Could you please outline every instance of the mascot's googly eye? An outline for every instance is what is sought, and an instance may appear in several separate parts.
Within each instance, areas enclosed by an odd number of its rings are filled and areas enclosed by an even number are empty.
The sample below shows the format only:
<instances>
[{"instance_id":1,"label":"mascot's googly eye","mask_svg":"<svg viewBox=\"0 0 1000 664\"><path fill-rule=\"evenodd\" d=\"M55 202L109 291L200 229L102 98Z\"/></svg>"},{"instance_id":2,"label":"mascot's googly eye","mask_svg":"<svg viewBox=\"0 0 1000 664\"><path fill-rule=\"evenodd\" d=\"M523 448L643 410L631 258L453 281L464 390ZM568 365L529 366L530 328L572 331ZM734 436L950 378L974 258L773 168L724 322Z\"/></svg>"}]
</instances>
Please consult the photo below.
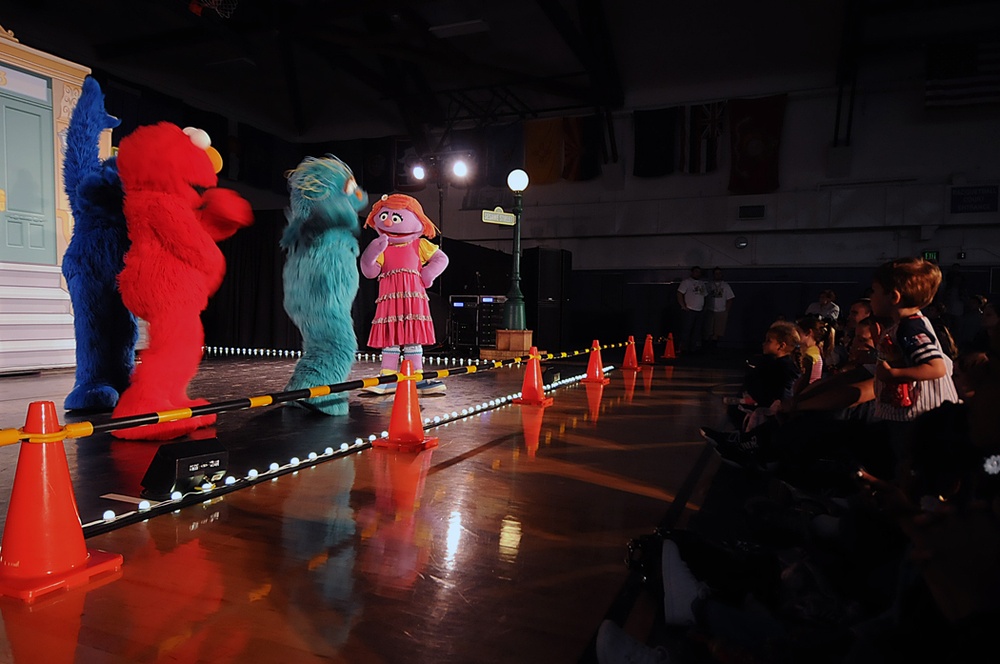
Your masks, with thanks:
<instances>
[{"instance_id":1,"label":"mascot's googly eye","mask_svg":"<svg viewBox=\"0 0 1000 664\"><path fill-rule=\"evenodd\" d=\"M203 150L207 150L207 148L211 146L211 140L207 132L201 129L193 127L187 127L182 130L190 139L194 145Z\"/></svg>"},{"instance_id":2,"label":"mascot's googly eye","mask_svg":"<svg viewBox=\"0 0 1000 664\"><path fill-rule=\"evenodd\" d=\"M384 222L389 217L389 213L385 212L381 212L379 216L379 219Z\"/></svg>"},{"instance_id":3,"label":"mascot's googly eye","mask_svg":"<svg viewBox=\"0 0 1000 664\"><path fill-rule=\"evenodd\" d=\"M347 195L352 195L358 188L357 184L353 178L348 180L345 184L344 189L344 193Z\"/></svg>"},{"instance_id":4,"label":"mascot's googly eye","mask_svg":"<svg viewBox=\"0 0 1000 664\"><path fill-rule=\"evenodd\" d=\"M396 224L402 223L403 219L401 215L397 214L393 214L392 217L392 221L395 225Z\"/></svg>"}]
</instances>

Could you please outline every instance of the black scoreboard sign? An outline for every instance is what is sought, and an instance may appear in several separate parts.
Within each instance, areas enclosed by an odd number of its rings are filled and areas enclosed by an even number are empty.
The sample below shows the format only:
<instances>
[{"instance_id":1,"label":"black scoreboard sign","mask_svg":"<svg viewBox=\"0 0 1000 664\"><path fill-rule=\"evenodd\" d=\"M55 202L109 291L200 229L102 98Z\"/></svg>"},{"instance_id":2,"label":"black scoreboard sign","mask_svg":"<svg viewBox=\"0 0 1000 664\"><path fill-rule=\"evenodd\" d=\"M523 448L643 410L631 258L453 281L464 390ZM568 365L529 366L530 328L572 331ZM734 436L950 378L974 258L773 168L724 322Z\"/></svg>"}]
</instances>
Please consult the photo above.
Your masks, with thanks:
<instances>
[{"instance_id":1,"label":"black scoreboard sign","mask_svg":"<svg viewBox=\"0 0 1000 664\"><path fill-rule=\"evenodd\" d=\"M1000 185L976 185L974 186L954 186L950 188L950 210L952 214L998 212L998 192Z\"/></svg>"}]
</instances>

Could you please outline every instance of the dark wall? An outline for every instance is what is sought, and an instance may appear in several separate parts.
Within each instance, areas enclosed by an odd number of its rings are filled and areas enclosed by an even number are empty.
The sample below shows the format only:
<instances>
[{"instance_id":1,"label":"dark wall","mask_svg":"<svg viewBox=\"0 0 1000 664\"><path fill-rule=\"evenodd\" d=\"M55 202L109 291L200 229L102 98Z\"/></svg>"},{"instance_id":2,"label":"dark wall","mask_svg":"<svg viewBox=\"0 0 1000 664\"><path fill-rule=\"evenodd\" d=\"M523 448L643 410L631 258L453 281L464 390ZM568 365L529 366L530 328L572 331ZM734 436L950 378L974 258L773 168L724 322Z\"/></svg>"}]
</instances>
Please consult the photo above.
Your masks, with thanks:
<instances>
[{"instance_id":1,"label":"dark wall","mask_svg":"<svg viewBox=\"0 0 1000 664\"><path fill-rule=\"evenodd\" d=\"M626 340L631 334L640 344L648 333L658 338L678 329L680 311L676 299L676 290L687 270L669 270L601 271L573 271L571 295L570 349L587 347L593 339L611 343ZM820 290L830 288L837 294L837 302L845 313L853 300L865 294L871 283L871 276L876 266L837 268L800 266L784 268L730 268L725 270L724 277L734 290L735 297L723 346L751 349L759 345L768 326L779 318L793 320L802 315L807 306L816 300ZM968 291L990 295L991 275L997 268L982 267L963 270ZM701 266L709 275L712 266Z\"/></svg>"},{"instance_id":2,"label":"dark wall","mask_svg":"<svg viewBox=\"0 0 1000 664\"><path fill-rule=\"evenodd\" d=\"M567 251L529 249L522 253L522 284L529 327L536 330L535 339L549 352L587 348L595 338L603 343L617 343L632 335L640 344L648 333L657 338L676 331L680 316L675 291L686 270L643 270L621 271L571 270L572 258ZM203 316L207 345L255 348L300 349L302 337L284 312L281 273L285 258L277 243L286 223L282 211L258 211L255 223L219 245L227 260L227 276ZM833 289L844 312L853 300L866 292L875 266L832 268L802 266L785 268L727 268L724 275L736 295L723 347L750 349L757 348L767 327L777 318L796 319L824 288ZM441 245L450 258L449 267L429 293L439 347L446 345L449 295L506 295L510 287L511 255L446 237ZM377 281L363 278L352 310L360 348L365 348L378 290ZM967 291L991 295L993 267L963 269ZM365 229L360 240L362 248L373 238L373 231Z\"/></svg>"}]
</instances>

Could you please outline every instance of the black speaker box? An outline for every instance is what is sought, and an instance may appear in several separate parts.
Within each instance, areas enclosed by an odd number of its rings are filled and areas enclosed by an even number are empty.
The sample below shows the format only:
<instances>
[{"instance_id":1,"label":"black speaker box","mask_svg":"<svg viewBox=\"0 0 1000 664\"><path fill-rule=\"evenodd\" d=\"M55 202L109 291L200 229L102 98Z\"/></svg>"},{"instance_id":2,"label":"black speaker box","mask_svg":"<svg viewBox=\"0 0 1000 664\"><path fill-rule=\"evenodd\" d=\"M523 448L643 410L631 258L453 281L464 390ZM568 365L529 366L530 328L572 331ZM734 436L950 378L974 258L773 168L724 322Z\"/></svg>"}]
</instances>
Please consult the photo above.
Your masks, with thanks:
<instances>
[{"instance_id":1,"label":"black speaker box","mask_svg":"<svg viewBox=\"0 0 1000 664\"><path fill-rule=\"evenodd\" d=\"M569 340L570 309L569 304L572 273L572 253L566 250L536 247L524 251L522 255L522 290L525 300L526 326L533 331L533 344L541 350L552 351L569 350L563 347Z\"/></svg>"},{"instance_id":2,"label":"black speaker box","mask_svg":"<svg viewBox=\"0 0 1000 664\"><path fill-rule=\"evenodd\" d=\"M222 479L228 466L228 450L215 439L206 439L160 445L141 482L143 488L142 497L154 500L167 500L174 491L185 493L207 482L216 482Z\"/></svg>"}]
</instances>

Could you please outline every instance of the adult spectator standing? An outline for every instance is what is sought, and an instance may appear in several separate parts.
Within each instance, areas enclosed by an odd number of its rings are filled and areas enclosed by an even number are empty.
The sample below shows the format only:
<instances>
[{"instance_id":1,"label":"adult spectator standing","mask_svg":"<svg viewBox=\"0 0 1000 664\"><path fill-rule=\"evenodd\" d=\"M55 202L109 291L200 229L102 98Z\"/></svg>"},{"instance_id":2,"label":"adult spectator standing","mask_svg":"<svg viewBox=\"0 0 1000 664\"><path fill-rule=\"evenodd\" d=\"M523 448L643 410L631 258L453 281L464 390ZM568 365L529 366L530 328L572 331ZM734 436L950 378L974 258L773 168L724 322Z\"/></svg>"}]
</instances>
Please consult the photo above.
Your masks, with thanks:
<instances>
[{"instance_id":1,"label":"adult spectator standing","mask_svg":"<svg viewBox=\"0 0 1000 664\"><path fill-rule=\"evenodd\" d=\"M690 269L690 276L682 280L677 290L677 299L681 309L681 327L677 350L681 353L690 353L699 349L701 341L701 322L706 296L706 283L701 279L702 272L700 267L695 266Z\"/></svg>"},{"instance_id":2,"label":"adult spectator standing","mask_svg":"<svg viewBox=\"0 0 1000 664\"><path fill-rule=\"evenodd\" d=\"M821 317L825 319L829 322L835 323L839 320L840 312L840 307L835 303L836 295L833 290L827 289L820 292L818 297L818 301L809 305L805 311L805 315L813 315Z\"/></svg>"},{"instance_id":3,"label":"adult spectator standing","mask_svg":"<svg viewBox=\"0 0 1000 664\"><path fill-rule=\"evenodd\" d=\"M729 312L735 297L733 290L723 278L723 270L716 266L713 271L713 279L707 283L707 296L704 332L705 345L710 350L714 349L718 343L725 335Z\"/></svg>"}]
</instances>

